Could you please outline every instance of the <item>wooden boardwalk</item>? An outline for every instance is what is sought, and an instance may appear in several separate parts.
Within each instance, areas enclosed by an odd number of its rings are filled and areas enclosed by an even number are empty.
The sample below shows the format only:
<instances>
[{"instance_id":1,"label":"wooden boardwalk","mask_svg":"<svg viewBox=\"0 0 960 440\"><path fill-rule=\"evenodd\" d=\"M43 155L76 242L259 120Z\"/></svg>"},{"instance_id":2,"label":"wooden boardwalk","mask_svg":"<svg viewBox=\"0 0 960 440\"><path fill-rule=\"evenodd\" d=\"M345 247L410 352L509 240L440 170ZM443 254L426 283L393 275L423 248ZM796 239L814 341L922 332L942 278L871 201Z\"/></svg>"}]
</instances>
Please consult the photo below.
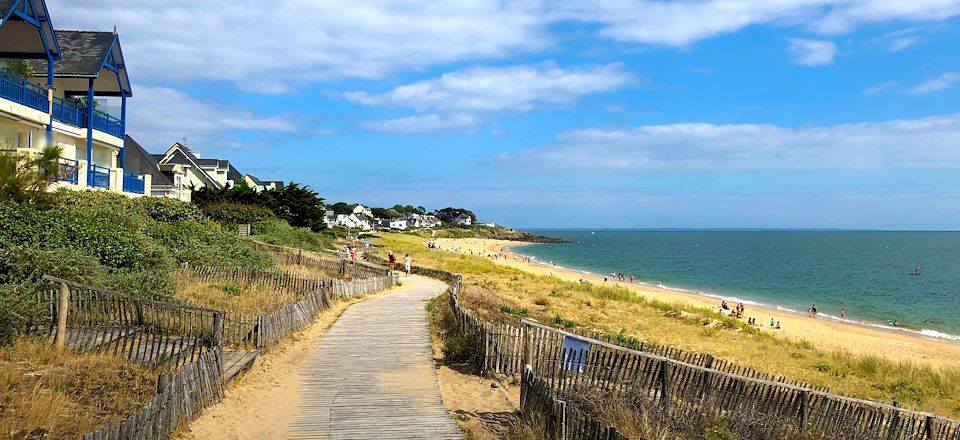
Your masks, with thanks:
<instances>
[{"instance_id":1,"label":"wooden boardwalk","mask_svg":"<svg viewBox=\"0 0 960 440\"><path fill-rule=\"evenodd\" d=\"M400 278L404 285L393 293L352 305L328 331L301 367L300 412L289 428L289 438L302 439L463 439L462 434L442 404L433 361L425 305L426 300L443 292L447 285L424 277Z\"/></svg>"}]
</instances>

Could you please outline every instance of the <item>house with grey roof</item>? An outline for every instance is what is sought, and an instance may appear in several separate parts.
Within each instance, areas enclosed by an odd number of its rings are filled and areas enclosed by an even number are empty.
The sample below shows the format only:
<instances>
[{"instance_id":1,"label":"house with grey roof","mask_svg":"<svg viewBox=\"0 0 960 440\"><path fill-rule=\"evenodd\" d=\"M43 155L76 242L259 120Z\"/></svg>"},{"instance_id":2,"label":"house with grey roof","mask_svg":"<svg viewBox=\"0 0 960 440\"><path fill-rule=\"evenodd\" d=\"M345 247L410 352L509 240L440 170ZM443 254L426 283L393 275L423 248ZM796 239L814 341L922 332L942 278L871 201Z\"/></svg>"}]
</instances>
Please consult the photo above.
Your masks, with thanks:
<instances>
[{"instance_id":1,"label":"house with grey roof","mask_svg":"<svg viewBox=\"0 0 960 440\"><path fill-rule=\"evenodd\" d=\"M254 190L255 192L259 192L267 190L276 189L284 186L284 181L268 180L262 180L250 174L244 175L244 180L248 186Z\"/></svg>"},{"instance_id":2,"label":"house with grey roof","mask_svg":"<svg viewBox=\"0 0 960 440\"><path fill-rule=\"evenodd\" d=\"M126 158L124 168L126 172L145 175L150 179L150 196L172 198L187 202L191 201L192 190L188 184L188 169L183 165L176 163L160 164L155 156L146 151L135 139L127 134L125 141Z\"/></svg>"},{"instance_id":3,"label":"house with grey roof","mask_svg":"<svg viewBox=\"0 0 960 440\"><path fill-rule=\"evenodd\" d=\"M118 192L134 196L148 194L146 175L124 173L127 99L134 96L117 31L58 30L53 25L53 20L44 0L0 0L0 62L26 67L0 73L0 144L5 150L31 154L49 145L56 145L63 149L57 186Z\"/></svg>"},{"instance_id":4,"label":"house with grey roof","mask_svg":"<svg viewBox=\"0 0 960 440\"><path fill-rule=\"evenodd\" d=\"M182 143L175 143L162 154L155 154L154 157L160 166L176 164L180 165L187 169L187 186L196 189L207 187L218 189L225 188L230 188L241 182L246 182L245 176L232 165L228 160L211 158L202 158L199 152L192 150Z\"/></svg>"}]
</instances>

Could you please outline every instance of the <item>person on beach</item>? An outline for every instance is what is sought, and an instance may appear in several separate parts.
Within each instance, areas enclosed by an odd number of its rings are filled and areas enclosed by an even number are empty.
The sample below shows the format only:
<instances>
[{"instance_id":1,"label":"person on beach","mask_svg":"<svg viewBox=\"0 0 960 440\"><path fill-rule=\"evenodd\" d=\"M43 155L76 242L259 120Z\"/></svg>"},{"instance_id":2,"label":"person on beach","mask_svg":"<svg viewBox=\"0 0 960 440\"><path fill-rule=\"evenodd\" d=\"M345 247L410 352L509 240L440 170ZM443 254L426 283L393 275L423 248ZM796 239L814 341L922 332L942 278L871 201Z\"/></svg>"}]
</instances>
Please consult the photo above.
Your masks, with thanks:
<instances>
[{"instance_id":1,"label":"person on beach","mask_svg":"<svg viewBox=\"0 0 960 440\"><path fill-rule=\"evenodd\" d=\"M630 283L633 284L634 284L634 277L632 274L630 277Z\"/></svg>"},{"instance_id":2,"label":"person on beach","mask_svg":"<svg viewBox=\"0 0 960 440\"><path fill-rule=\"evenodd\" d=\"M781 329L780 323L778 320L776 323L775 329Z\"/></svg>"},{"instance_id":3,"label":"person on beach","mask_svg":"<svg viewBox=\"0 0 960 440\"><path fill-rule=\"evenodd\" d=\"M395 268L396 260L396 258L392 252L393 251L389 251L388 254L388 262L390 269L391 272L393 272Z\"/></svg>"},{"instance_id":4,"label":"person on beach","mask_svg":"<svg viewBox=\"0 0 960 440\"><path fill-rule=\"evenodd\" d=\"M845 320L845 314L846 316L845 307L843 306L841 306L840 313L839 315L841 320Z\"/></svg>"},{"instance_id":5,"label":"person on beach","mask_svg":"<svg viewBox=\"0 0 960 440\"><path fill-rule=\"evenodd\" d=\"M812 316L814 318L816 318L817 314L817 308L815 304L813 304L811 308Z\"/></svg>"},{"instance_id":6,"label":"person on beach","mask_svg":"<svg viewBox=\"0 0 960 440\"><path fill-rule=\"evenodd\" d=\"M410 254L406 254L405 259L404 266L407 278L408 276L409 278L411 271L411 259L409 255Z\"/></svg>"},{"instance_id":7,"label":"person on beach","mask_svg":"<svg viewBox=\"0 0 960 440\"><path fill-rule=\"evenodd\" d=\"M775 324L775 322L774 318L771 318L770 323L770 327L773 328L774 328Z\"/></svg>"}]
</instances>

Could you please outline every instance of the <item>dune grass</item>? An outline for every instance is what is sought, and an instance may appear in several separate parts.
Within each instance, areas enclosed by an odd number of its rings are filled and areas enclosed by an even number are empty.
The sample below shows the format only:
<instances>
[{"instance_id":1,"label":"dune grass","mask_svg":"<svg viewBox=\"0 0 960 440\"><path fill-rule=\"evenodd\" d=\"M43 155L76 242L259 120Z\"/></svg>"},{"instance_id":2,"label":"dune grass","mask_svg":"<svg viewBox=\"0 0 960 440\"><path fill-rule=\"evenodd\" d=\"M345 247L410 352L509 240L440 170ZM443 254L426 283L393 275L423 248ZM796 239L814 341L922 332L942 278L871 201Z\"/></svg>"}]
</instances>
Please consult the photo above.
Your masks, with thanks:
<instances>
[{"instance_id":1,"label":"dune grass","mask_svg":"<svg viewBox=\"0 0 960 440\"><path fill-rule=\"evenodd\" d=\"M934 367L926 364L891 361L876 355L869 356L822 350L805 340L789 340L749 326L741 321L720 316L716 311L684 304L649 300L627 289L574 283L547 276L540 276L496 264L485 258L426 249L423 238L404 234L384 234L379 244L395 252L411 254L414 263L462 274L464 278L462 301L486 320L516 322L521 309L530 318L556 326L596 332L620 338L625 343L641 341L671 346L685 350L710 354L763 372L802 381L847 395L889 403L895 400L902 405L953 417L960 417L960 367Z\"/></svg>"},{"instance_id":2,"label":"dune grass","mask_svg":"<svg viewBox=\"0 0 960 440\"><path fill-rule=\"evenodd\" d=\"M268 286L258 284L230 282L224 281L202 282L182 277L176 280L176 298L200 307L209 308L248 315L256 315L270 313L288 304L299 300L300 296L291 291L284 289L279 290Z\"/></svg>"},{"instance_id":3,"label":"dune grass","mask_svg":"<svg viewBox=\"0 0 960 440\"><path fill-rule=\"evenodd\" d=\"M140 365L105 354L80 354L56 350L48 342L21 339L11 346L0 348L0 439L76 439L110 421L118 421L138 411L155 394L157 373Z\"/></svg>"}]
</instances>

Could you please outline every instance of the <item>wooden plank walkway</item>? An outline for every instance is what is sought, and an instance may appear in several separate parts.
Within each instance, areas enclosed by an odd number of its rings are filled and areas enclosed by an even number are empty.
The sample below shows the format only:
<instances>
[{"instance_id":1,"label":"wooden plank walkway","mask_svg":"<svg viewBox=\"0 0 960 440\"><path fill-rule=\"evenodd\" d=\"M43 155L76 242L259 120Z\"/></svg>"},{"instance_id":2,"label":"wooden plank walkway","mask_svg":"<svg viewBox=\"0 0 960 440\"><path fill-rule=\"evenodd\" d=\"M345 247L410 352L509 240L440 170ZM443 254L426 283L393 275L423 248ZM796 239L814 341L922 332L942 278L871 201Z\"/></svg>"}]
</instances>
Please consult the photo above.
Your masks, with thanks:
<instances>
[{"instance_id":1,"label":"wooden plank walkway","mask_svg":"<svg viewBox=\"0 0 960 440\"><path fill-rule=\"evenodd\" d=\"M400 278L404 285L392 293L352 305L328 331L301 367L300 413L290 426L288 437L298 439L463 439L462 434L442 404L433 361L425 305L426 300L443 292L447 285L424 277Z\"/></svg>"},{"instance_id":2,"label":"wooden plank walkway","mask_svg":"<svg viewBox=\"0 0 960 440\"><path fill-rule=\"evenodd\" d=\"M224 350L222 357L222 366L223 376L227 384L231 382L242 372L252 367L261 351L256 350L252 351Z\"/></svg>"}]
</instances>

